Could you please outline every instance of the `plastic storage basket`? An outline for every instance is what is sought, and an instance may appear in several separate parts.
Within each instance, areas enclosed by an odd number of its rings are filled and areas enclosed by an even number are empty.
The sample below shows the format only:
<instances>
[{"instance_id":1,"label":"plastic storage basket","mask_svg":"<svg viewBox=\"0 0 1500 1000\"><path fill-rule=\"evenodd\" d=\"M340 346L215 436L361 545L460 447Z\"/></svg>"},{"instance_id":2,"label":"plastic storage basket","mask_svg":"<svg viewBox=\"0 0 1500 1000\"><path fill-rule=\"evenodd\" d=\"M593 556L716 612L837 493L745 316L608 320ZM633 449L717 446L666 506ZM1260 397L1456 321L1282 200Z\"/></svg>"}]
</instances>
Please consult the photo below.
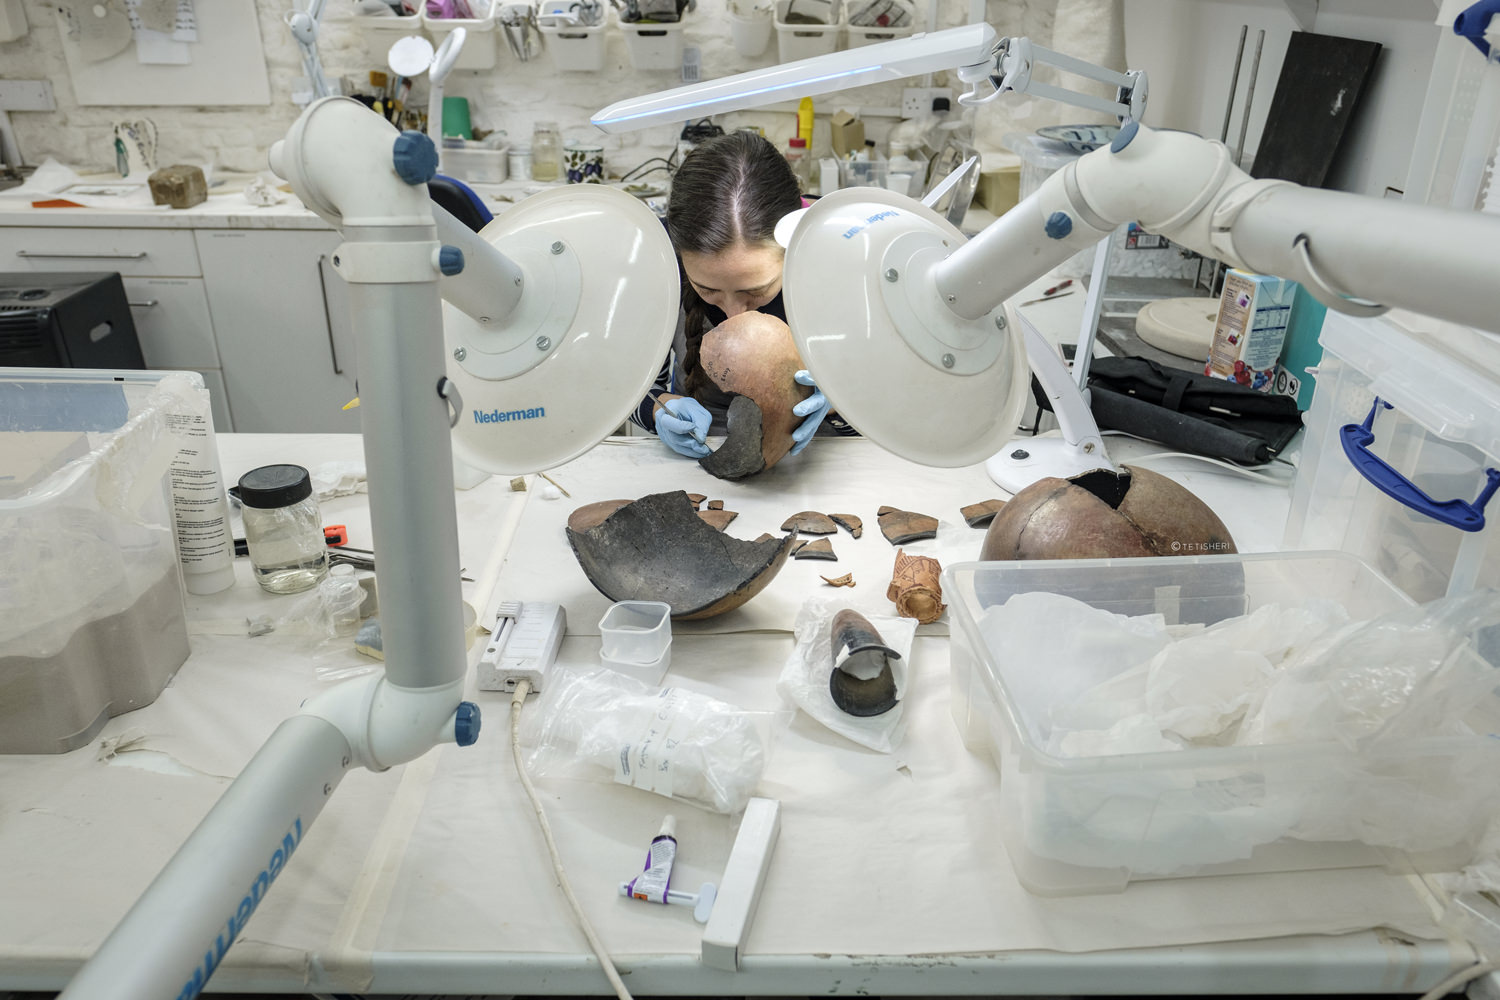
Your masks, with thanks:
<instances>
[{"instance_id":1,"label":"plastic storage basket","mask_svg":"<svg viewBox=\"0 0 1500 1000\"><path fill-rule=\"evenodd\" d=\"M0 753L61 753L87 744L111 716L152 703L188 654L183 587L175 548L170 473L179 446L170 429L178 405L157 386L162 377L202 379L194 373L141 373L139 379L78 370L11 369L0 374L0 688Z\"/></svg>"},{"instance_id":2,"label":"plastic storage basket","mask_svg":"<svg viewBox=\"0 0 1500 1000\"><path fill-rule=\"evenodd\" d=\"M906 37L912 34L916 27L916 8L909 0L867 0L857 3L850 1L847 28L848 47L853 48Z\"/></svg>"},{"instance_id":3,"label":"plastic storage basket","mask_svg":"<svg viewBox=\"0 0 1500 1000\"><path fill-rule=\"evenodd\" d=\"M776 0L774 26L777 33L779 60L784 63L836 52L843 27L844 10L841 0ZM827 19L827 23L789 23L787 18L798 15Z\"/></svg>"},{"instance_id":4,"label":"plastic storage basket","mask_svg":"<svg viewBox=\"0 0 1500 1000\"><path fill-rule=\"evenodd\" d=\"M1319 338L1323 352L1311 406L1305 416L1305 435L1284 538L1287 548L1336 548L1359 555L1418 601L1500 583L1500 530L1489 522L1500 516L1500 503L1481 504L1500 478L1500 349L1500 343L1475 331L1395 313L1372 319L1355 319L1329 310Z\"/></svg>"},{"instance_id":5,"label":"plastic storage basket","mask_svg":"<svg viewBox=\"0 0 1500 1000\"><path fill-rule=\"evenodd\" d=\"M424 6L421 16L424 26L433 39L435 46L439 46L455 28L462 27L467 31L464 44L454 64L454 69L467 70L486 70L496 67L498 51L495 27L495 6L500 0L471 0L470 5L475 18L436 18L428 15Z\"/></svg>"},{"instance_id":6,"label":"plastic storage basket","mask_svg":"<svg viewBox=\"0 0 1500 1000\"><path fill-rule=\"evenodd\" d=\"M422 14L413 14L404 16L379 17L375 16L354 16L349 22L363 35L368 56L377 66L386 67L390 47L401 38L414 35L426 36Z\"/></svg>"},{"instance_id":7,"label":"plastic storage basket","mask_svg":"<svg viewBox=\"0 0 1500 1000\"><path fill-rule=\"evenodd\" d=\"M1270 604L1330 598L1341 602L1354 621L1410 606L1409 599L1365 563L1343 552L970 563L951 565L942 576L955 623L951 644L952 709L967 747L990 754L999 771L999 832L1021 884L1039 894L1058 895L1118 891L1139 879L1378 865L1427 871L1450 870L1471 860L1475 845L1500 808L1496 777L1500 772L1500 696L1480 699L1467 711L1468 734L1390 740L1355 751L1336 741L1237 746L1192 746L1171 751L1095 756L1058 756L1047 752L1052 709L1059 703L1074 704L1045 662L1019 662L995 633L993 611L1015 594L1039 591L1066 595L1119 615L1162 613L1169 623L1214 622ZM1125 670L1101 663L1101 677Z\"/></svg>"},{"instance_id":8,"label":"plastic storage basket","mask_svg":"<svg viewBox=\"0 0 1500 1000\"><path fill-rule=\"evenodd\" d=\"M619 21L619 26L623 35L632 65L636 70L655 71L680 71L683 63L684 46L683 23L629 22Z\"/></svg>"},{"instance_id":9,"label":"plastic storage basket","mask_svg":"<svg viewBox=\"0 0 1500 1000\"><path fill-rule=\"evenodd\" d=\"M572 23L563 15L547 12L566 5L554 0L549 0L538 16L539 29L544 36L555 67L560 71L597 72L603 69L606 61L607 19L596 25Z\"/></svg>"}]
</instances>

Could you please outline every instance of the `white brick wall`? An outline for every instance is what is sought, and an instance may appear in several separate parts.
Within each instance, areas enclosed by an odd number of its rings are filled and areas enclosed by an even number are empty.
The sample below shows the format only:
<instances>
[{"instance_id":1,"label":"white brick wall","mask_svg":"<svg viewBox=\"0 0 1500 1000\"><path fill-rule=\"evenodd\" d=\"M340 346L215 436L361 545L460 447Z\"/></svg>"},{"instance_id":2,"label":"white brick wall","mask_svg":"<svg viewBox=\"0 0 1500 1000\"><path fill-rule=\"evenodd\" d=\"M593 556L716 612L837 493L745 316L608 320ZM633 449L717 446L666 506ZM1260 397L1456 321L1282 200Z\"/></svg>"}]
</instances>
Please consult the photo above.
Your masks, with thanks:
<instances>
[{"instance_id":1,"label":"white brick wall","mask_svg":"<svg viewBox=\"0 0 1500 1000\"><path fill-rule=\"evenodd\" d=\"M52 79L59 107L54 114L13 112L12 120L23 155L32 164L49 155L71 165L106 169L112 164L111 121L148 115L159 126L160 163L212 161L220 170L258 171L266 168L266 150L283 135L299 111L290 98L302 64L281 16L292 7L291 0L256 0L272 98L268 107L80 107L74 98L51 5L43 0L25 0L30 32L19 40L0 44L0 77ZM536 118L556 119L566 137L600 137L587 120L594 111L618 99L681 85L676 73L633 70L622 33L613 26L607 31L607 62L600 73L557 72L548 53L529 63L517 62L498 35L499 55L494 70L453 72L446 93L469 97L477 126L505 129L511 137L528 137ZM1001 34L1027 34L1039 42L1091 59L1118 62L1124 45L1118 27L1120 0L987 0L987 17ZM774 64L778 57L775 37L764 55L751 60L737 55L731 44L724 0L701 0L684 27L686 43L700 47L705 79ZM381 64L368 49L365 34L352 25L350 0L330 0L318 42L325 71L332 79L349 74L361 79ZM607 170L616 175L654 156L668 155L675 140L675 128L660 127L604 138ZM977 132L981 137L1002 135L1016 121L1094 120L1074 112L1003 100L983 110ZM895 107L900 103L900 84L888 84L816 100L821 127L815 135L815 152L826 148L826 113L841 107ZM789 112L754 112L723 118L725 124L757 124L780 145L795 131L795 115ZM949 27L967 20L967 0L932 0L938 4L938 27ZM881 141L893 120L870 119L866 134ZM1072 39L1054 38L1054 29L1077 23L1081 28ZM416 89L412 97L425 103L425 89ZM942 74L935 85L952 85Z\"/></svg>"}]
</instances>

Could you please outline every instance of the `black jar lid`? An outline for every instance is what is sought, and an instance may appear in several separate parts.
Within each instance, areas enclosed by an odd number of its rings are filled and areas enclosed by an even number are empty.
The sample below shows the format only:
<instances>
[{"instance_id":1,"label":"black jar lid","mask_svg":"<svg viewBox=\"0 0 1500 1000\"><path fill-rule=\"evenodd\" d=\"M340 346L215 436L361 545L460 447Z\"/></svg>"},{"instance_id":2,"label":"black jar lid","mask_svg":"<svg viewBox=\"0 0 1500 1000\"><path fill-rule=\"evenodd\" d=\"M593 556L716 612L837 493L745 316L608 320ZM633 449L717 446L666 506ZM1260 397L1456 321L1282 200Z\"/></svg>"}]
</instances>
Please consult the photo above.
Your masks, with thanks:
<instances>
[{"instance_id":1,"label":"black jar lid","mask_svg":"<svg viewBox=\"0 0 1500 1000\"><path fill-rule=\"evenodd\" d=\"M261 509L274 509L288 506L305 499L313 493L309 473L304 467L289 464L265 465L249 471L240 478L237 491L241 503L246 506Z\"/></svg>"}]
</instances>

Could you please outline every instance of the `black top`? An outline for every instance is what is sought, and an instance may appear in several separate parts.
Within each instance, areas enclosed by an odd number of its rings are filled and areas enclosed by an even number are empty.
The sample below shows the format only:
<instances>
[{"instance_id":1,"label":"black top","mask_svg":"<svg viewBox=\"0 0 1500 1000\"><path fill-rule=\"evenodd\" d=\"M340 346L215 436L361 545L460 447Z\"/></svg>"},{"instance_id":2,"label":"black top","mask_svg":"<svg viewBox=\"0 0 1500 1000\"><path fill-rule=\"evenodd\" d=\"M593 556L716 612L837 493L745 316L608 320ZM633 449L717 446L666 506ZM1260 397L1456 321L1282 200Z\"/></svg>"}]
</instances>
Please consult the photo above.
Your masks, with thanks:
<instances>
[{"instance_id":1,"label":"black top","mask_svg":"<svg viewBox=\"0 0 1500 1000\"><path fill-rule=\"evenodd\" d=\"M238 496L243 505L259 509L274 509L289 506L305 499L313 493L309 472L299 465L279 464L259 467L244 474L238 482Z\"/></svg>"}]
</instances>

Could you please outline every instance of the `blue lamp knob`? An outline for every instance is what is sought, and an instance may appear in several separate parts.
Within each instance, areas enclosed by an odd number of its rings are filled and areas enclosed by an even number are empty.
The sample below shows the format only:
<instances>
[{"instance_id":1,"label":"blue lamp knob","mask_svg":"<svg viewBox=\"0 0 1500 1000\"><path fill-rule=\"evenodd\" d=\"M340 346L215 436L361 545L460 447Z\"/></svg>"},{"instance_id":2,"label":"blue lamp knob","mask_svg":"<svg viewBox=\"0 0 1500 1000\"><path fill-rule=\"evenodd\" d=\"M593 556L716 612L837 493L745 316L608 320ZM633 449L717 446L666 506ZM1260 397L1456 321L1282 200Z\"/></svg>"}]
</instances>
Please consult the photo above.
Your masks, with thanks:
<instances>
[{"instance_id":1,"label":"blue lamp knob","mask_svg":"<svg viewBox=\"0 0 1500 1000\"><path fill-rule=\"evenodd\" d=\"M465 264L464 252L458 247L450 245L442 245L439 250L438 260L440 273L446 276L457 275L463 271Z\"/></svg>"},{"instance_id":2,"label":"blue lamp knob","mask_svg":"<svg viewBox=\"0 0 1500 1000\"><path fill-rule=\"evenodd\" d=\"M1055 211L1047 218L1044 229L1047 236L1054 239L1063 239L1071 233L1072 223L1070 216L1061 211Z\"/></svg>"},{"instance_id":3,"label":"blue lamp knob","mask_svg":"<svg viewBox=\"0 0 1500 1000\"><path fill-rule=\"evenodd\" d=\"M455 726L455 742L463 748L472 745L477 741L481 727L481 714L480 707L475 703L464 701L457 707Z\"/></svg>"},{"instance_id":4,"label":"blue lamp knob","mask_svg":"<svg viewBox=\"0 0 1500 1000\"><path fill-rule=\"evenodd\" d=\"M429 137L417 131L407 130L398 135L393 147L393 165L399 177L409 185L425 184L437 173L439 161L438 151Z\"/></svg>"},{"instance_id":5,"label":"blue lamp knob","mask_svg":"<svg viewBox=\"0 0 1500 1000\"><path fill-rule=\"evenodd\" d=\"M1129 121L1122 125L1110 143L1111 152L1118 153L1128 146L1138 133L1140 128L1139 122Z\"/></svg>"}]
</instances>

